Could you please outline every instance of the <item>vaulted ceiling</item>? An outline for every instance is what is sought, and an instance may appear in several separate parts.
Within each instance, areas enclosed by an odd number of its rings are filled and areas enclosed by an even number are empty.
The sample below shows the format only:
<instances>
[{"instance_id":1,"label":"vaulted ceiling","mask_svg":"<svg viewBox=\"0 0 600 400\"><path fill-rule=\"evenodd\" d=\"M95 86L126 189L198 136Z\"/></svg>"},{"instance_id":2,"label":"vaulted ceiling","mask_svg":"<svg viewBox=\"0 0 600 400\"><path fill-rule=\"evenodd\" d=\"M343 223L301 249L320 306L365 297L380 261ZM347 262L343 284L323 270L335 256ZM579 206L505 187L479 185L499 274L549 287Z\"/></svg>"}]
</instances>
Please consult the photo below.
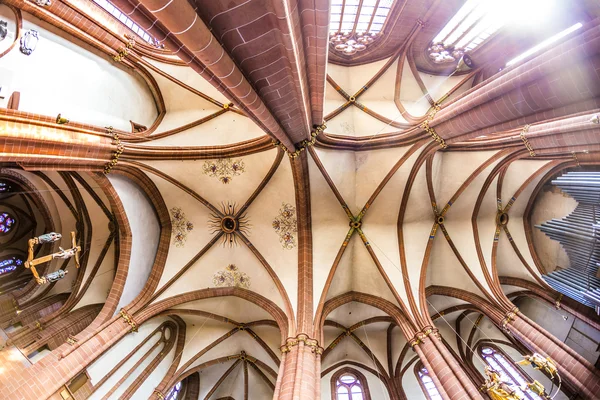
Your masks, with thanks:
<instances>
[{"instance_id":1,"label":"vaulted ceiling","mask_svg":"<svg viewBox=\"0 0 600 400\"><path fill-rule=\"evenodd\" d=\"M506 277L548 288L542 278L553 244L538 241L543 263L535 252L530 219L534 200L546 180L561 169L597 162L600 148L598 125L589 121L600 109L599 49L600 29L593 18L599 10L583 1L569 2L569 12L559 12L546 26L501 31L471 55L477 66L453 75L456 66L434 64L426 55L432 39L465 1L395 1L379 41L353 56L339 55L329 46L328 0L220 1L115 0L115 4L167 48L161 51L138 42L113 69L137 76L146 89L139 103L158 112L142 133L129 133L127 104L112 123L125 150L107 179L100 175L103 157L112 157L112 138L90 112L67 126L66 130L104 139L96 154L77 153L67 162L93 169L92 173L37 171L55 158L21 159L0 154L6 172L31 181L37 191L46 192L56 230L86 232L87 269L72 277L82 291L75 299L86 304L111 301L108 292L116 265L114 223L133 240L130 274L121 284L118 303L111 304L110 316L129 303L133 317L159 324L170 314L181 317L186 346L172 353L177 372L167 387L201 370L200 398L242 398L249 389L251 399L272 395L285 339L303 332L319 340L324 350L322 372L350 361L390 379L404 367L406 336L434 318L438 327L454 324L466 301L454 299L450 288L472 293L502 308L507 303L501 284ZM76 27L77 12L107 28L107 35L75 28L75 38L112 55L126 44L123 26L113 24L99 8L77 2L57 2L45 9L21 0L6 1L50 23L57 14ZM498 72L510 58L575 22L583 22L584 28L547 52ZM0 119L16 124L26 141L29 127L48 127L54 117L42 105L39 109L0 110ZM402 326L384 310L395 310L407 319ZM437 315L449 308L453 314L447 321ZM0 59L0 67L9 66L10 54ZM31 112L37 117L27 121L20 112ZM107 384L95 394L102 397L110 388ZM107 88L123 83L107 79ZM393 337L393 349L384 345Z\"/></svg>"}]
</instances>

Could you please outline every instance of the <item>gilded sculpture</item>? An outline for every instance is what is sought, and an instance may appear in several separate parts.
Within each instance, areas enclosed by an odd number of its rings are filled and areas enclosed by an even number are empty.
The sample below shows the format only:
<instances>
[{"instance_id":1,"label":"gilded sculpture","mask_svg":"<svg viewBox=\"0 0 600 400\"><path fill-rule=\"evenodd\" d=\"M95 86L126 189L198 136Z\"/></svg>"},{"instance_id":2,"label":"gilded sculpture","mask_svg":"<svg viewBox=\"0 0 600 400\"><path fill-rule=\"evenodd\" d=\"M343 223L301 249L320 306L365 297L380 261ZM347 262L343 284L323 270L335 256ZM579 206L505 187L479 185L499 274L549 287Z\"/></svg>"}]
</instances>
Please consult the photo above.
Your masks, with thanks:
<instances>
[{"instance_id":1,"label":"gilded sculpture","mask_svg":"<svg viewBox=\"0 0 600 400\"><path fill-rule=\"evenodd\" d=\"M68 272L67 270L58 270L41 277L39 275L35 266L41 264L57 259L68 259L74 257L75 263L77 268L80 268L79 258L79 254L81 251L81 247L76 244L76 233L71 231L72 248L66 249L59 247L60 251L34 259L34 252L33 250L35 245L55 242L61 239L62 235L55 232L51 232L28 240L28 257L24 264L26 268L30 269L34 277L39 285L55 282L65 277Z\"/></svg>"},{"instance_id":2,"label":"gilded sculpture","mask_svg":"<svg viewBox=\"0 0 600 400\"><path fill-rule=\"evenodd\" d=\"M523 396L518 392L516 388L503 381L499 373L487 365L485 368L485 382L480 389L486 391L492 400L522 400Z\"/></svg>"}]
</instances>

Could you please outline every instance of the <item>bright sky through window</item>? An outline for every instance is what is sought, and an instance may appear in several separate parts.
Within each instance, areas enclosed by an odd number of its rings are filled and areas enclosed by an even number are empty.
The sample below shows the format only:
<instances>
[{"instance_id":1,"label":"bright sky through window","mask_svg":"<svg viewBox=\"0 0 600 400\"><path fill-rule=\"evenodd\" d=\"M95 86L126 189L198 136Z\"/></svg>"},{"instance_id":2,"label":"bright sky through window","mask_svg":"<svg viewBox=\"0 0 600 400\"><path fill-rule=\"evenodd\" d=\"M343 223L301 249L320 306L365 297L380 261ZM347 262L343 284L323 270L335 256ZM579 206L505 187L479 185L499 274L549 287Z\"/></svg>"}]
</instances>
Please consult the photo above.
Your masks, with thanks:
<instances>
[{"instance_id":1,"label":"bright sky through window","mask_svg":"<svg viewBox=\"0 0 600 400\"><path fill-rule=\"evenodd\" d=\"M554 5L555 0L468 0L435 37L429 50L431 59L437 63L448 63L457 61L464 53L474 50L500 29L508 24L519 24L525 22L530 24L536 21L543 22Z\"/></svg>"},{"instance_id":2,"label":"bright sky through window","mask_svg":"<svg viewBox=\"0 0 600 400\"><path fill-rule=\"evenodd\" d=\"M94 2L107 11L126 26L137 35L147 42L152 45L156 45L156 40L152 37L140 27L117 8L106 0L93 0Z\"/></svg>"}]
</instances>

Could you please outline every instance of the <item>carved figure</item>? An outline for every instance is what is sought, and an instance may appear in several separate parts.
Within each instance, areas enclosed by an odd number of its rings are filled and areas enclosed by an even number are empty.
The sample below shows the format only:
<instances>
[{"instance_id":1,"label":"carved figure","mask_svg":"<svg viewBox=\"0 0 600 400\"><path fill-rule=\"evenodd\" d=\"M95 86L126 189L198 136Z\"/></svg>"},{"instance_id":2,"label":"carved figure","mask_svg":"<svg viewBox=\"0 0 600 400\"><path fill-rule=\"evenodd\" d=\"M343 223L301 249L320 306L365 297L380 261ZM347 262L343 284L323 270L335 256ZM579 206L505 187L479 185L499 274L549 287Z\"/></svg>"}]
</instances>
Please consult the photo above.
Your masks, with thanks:
<instances>
[{"instance_id":1,"label":"carved figure","mask_svg":"<svg viewBox=\"0 0 600 400\"><path fill-rule=\"evenodd\" d=\"M527 388L538 395L546 399L550 399L550 398L546 392L544 387L541 383L536 380L535 380L531 383L527 383Z\"/></svg>"},{"instance_id":2,"label":"carved figure","mask_svg":"<svg viewBox=\"0 0 600 400\"><path fill-rule=\"evenodd\" d=\"M7 21L1 20L0 21L0 41L4 40L6 37L8 32L7 25Z\"/></svg>"},{"instance_id":3,"label":"carved figure","mask_svg":"<svg viewBox=\"0 0 600 400\"><path fill-rule=\"evenodd\" d=\"M48 274L41 278L40 279L41 282L42 280L42 284L55 282L59 280L64 278L68 272L69 271L65 270L60 269L56 271Z\"/></svg>"},{"instance_id":4,"label":"carved figure","mask_svg":"<svg viewBox=\"0 0 600 400\"><path fill-rule=\"evenodd\" d=\"M61 252L53 253L51 258L56 259L54 258L67 259L73 257L79 250L76 248L66 249L66 250L59 247L60 251Z\"/></svg>"},{"instance_id":5,"label":"carved figure","mask_svg":"<svg viewBox=\"0 0 600 400\"><path fill-rule=\"evenodd\" d=\"M37 239L37 244L43 244L47 243L54 242L61 239L62 235L59 233L54 232L50 232L39 236L33 240Z\"/></svg>"},{"instance_id":6,"label":"carved figure","mask_svg":"<svg viewBox=\"0 0 600 400\"><path fill-rule=\"evenodd\" d=\"M526 355L524 360L517 363L523 365L531 364L532 367L537 370L541 370L548 374L552 379L558 376L558 369L555 362L549 357L545 358L539 353L534 353L530 356Z\"/></svg>"},{"instance_id":7,"label":"carved figure","mask_svg":"<svg viewBox=\"0 0 600 400\"><path fill-rule=\"evenodd\" d=\"M503 381L499 373L487 365L485 368L486 379L484 385L480 388L487 391L492 400L522 400L523 398L521 394L517 392L513 386Z\"/></svg>"},{"instance_id":8,"label":"carved figure","mask_svg":"<svg viewBox=\"0 0 600 400\"><path fill-rule=\"evenodd\" d=\"M29 239L28 243L28 258L24 265L26 268L31 269L31 272L39 285L55 281L63 278L67 271L57 271L40 278L35 266L41 264L45 263L57 258L62 259L75 258L75 263L78 269L80 265L79 260L79 252L81 251L81 247L76 244L76 233L71 231L72 248L66 249L59 247L60 251L52 254L33 259L34 254L33 250L35 245L38 244L48 243L56 241L63 237L61 236L63 235L53 232Z\"/></svg>"}]
</instances>

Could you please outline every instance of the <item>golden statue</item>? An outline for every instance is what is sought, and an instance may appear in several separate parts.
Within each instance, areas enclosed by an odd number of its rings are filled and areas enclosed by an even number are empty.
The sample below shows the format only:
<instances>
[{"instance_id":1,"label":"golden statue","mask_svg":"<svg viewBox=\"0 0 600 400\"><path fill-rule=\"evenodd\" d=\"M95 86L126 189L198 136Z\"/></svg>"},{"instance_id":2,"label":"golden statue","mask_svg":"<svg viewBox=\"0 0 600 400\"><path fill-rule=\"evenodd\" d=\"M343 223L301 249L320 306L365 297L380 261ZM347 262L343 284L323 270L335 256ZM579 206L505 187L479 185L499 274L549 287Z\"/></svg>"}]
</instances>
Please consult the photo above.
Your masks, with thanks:
<instances>
[{"instance_id":1,"label":"golden statue","mask_svg":"<svg viewBox=\"0 0 600 400\"><path fill-rule=\"evenodd\" d=\"M558 377L558 369L555 362L549 357L545 358L539 353L533 353L531 356L527 355L523 356L526 358L523 360L518 362L517 364L522 365L526 365L531 364L535 370L541 370L549 375L551 379Z\"/></svg>"},{"instance_id":2,"label":"golden statue","mask_svg":"<svg viewBox=\"0 0 600 400\"><path fill-rule=\"evenodd\" d=\"M81 247L76 244L76 233L71 231L72 248L66 249L59 247L60 251L52 254L33 259L34 255L33 249L36 244L42 244L55 242L61 239L62 235L58 233L52 232L28 240L28 257L24 265L26 268L31 269L32 273L38 284L42 285L49 282L54 282L63 278L64 278L68 271L58 270L40 278L35 266L41 264L51 261L56 258L65 259L73 257L77 268L80 268L79 257Z\"/></svg>"},{"instance_id":3,"label":"golden statue","mask_svg":"<svg viewBox=\"0 0 600 400\"><path fill-rule=\"evenodd\" d=\"M543 398L547 399L551 399L550 398L547 394L544 387L541 383L536 380L535 380L531 383L527 383L526 387L530 390Z\"/></svg>"},{"instance_id":4,"label":"golden statue","mask_svg":"<svg viewBox=\"0 0 600 400\"><path fill-rule=\"evenodd\" d=\"M509 384L503 381L499 373L486 365L485 370L486 377L484 385L482 385L481 390L486 390L492 400L522 400L523 396L515 390L515 388Z\"/></svg>"}]
</instances>

